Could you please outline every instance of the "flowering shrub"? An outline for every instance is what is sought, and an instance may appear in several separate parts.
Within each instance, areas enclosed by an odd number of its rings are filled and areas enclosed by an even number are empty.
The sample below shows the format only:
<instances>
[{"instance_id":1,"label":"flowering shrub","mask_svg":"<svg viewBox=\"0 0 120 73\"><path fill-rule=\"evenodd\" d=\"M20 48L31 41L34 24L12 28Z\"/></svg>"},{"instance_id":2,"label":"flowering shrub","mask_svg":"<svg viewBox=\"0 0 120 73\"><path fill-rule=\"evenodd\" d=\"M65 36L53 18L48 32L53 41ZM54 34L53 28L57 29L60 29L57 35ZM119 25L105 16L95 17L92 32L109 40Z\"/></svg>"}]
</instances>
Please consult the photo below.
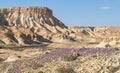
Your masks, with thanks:
<instances>
[{"instance_id":1,"label":"flowering shrub","mask_svg":"<svg viewBox=\"0 0 120 73\"><path fill-rule=\"evenodd\" d=\"M40 57L41 60L45 61L49 61L49 60L54 58L61 57L65 58L69 61L70 60L74 60L78 57L77 56L82 55L90 53L98 53L96 52L102 53L109 52L113 50L112 48L85 48L79 49L75 48L71 49L67 48L62 48L64 49L58 49L52 52L48 53L45 54ZM73 54L76 54L76 57L75 55ZM68 58L69 58L69 59L68 60Z\"/></svg>"}]
</instances>

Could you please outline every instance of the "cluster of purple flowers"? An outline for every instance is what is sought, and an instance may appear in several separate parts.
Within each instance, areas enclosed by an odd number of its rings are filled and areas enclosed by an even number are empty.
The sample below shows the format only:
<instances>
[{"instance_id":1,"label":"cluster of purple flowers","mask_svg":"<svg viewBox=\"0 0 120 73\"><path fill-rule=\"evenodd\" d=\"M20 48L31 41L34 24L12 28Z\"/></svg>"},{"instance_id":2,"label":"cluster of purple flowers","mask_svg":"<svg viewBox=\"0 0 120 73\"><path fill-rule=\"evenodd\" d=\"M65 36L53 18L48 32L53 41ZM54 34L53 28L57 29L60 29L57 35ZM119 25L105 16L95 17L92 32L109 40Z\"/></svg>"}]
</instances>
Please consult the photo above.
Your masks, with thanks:
<instances>
[{"instance_id":1,"label":"cluster of purple flowers","mask_svg":"<svg viewBox=\"0 0 120 73\"><path fill-rule=\"evenodd\" d=\"M70 54L76 53L80 55L82 55L90 53L95 53L99 52L100 53L104 53L109 52L113 50L112 48L80 48L82 49L74 48L71 49L67 48L61 48L63 49L58 49L52 52L48 53L45 54L40 57L44 60L47 60L59 57L64 57L65 55Z\"/></svg>"}]
</instances>

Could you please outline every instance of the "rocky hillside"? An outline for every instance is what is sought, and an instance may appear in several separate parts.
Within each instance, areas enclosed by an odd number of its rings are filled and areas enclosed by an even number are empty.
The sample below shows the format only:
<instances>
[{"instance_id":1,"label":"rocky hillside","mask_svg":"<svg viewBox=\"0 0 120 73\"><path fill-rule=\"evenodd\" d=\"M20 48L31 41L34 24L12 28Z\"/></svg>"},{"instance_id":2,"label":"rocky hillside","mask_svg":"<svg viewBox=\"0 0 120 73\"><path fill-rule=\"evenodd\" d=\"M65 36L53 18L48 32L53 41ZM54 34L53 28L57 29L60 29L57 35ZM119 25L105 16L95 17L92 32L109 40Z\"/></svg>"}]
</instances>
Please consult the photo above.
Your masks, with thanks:
<instances>
[{"instance_id":1,"label":"rocky hillside","mask_svg":"<svg viewBox=\"0 0 120 73\"><path fill-rule=\"evenodd\" d=\"M66 27L65 26L63 23L53 16L52 10L49 9L45 7L15 7L11 8L6 8L0 9L0 21L1 19L0 24L3 25L10 26L14 26L19 27L19 26L27 28L42 27L43 29L43 26L50 25L48 26L53 26L57 27L57 26L62 28Z\"/></svg>"},{"instance_id":2,"label":"rocky hillside","mask_svg":"<svg viewBox=\"0 0 120 73\"><path fill-rule=\"evenodd\" d=\"M118 26L106 26L92 27L80 27L76 26L78 27L69 27L70 30L74 32L72 35L73 36L74 35L75 40L79 41L80 42L85 42L89 44L96 44L96 47L105 47L105 45L109 45L108 44L115 47L116 46L120 47L119 43L120 45L120 27Z\"/></svg>"},{"instance_id":3,"label":"rocky hillside","mask_svg":"<svg viewBox=\"0 0 120 73\"><path fill-rule=\"evenodd\" d=\"M115 44L120 42L120 27L68 27L63 23L59 20L53 16L53 14L52 10L46 7L13 7L11 8L1 8L0 11L0 45L5 44L17 44L21 45L28 44L38 44L46 42L48 43L55 42L60 42L64 43L73 42L77 42L85 44L100 44L97 46L101 46L101 44L104 44L105 47L105 44Z\"/></svg>"},{"instance_id":4,"label":"rocky hillside","mask_svg":"<svg viewBox=\"0 0 120 73\"><path fill-rule=\"evenodd\" d=\"M48 9L50 8L42 7L14 7L10 8L4 8L0 9L0 34L1 32L0 39L0 44L29 44L33 43L48 42L52 42L52 39L57 37L58 36L62 36L61 33L63 33L67 28L68 27L63 24L63 23L53 16L52 10Z\"/></svg>"}]
</instances>

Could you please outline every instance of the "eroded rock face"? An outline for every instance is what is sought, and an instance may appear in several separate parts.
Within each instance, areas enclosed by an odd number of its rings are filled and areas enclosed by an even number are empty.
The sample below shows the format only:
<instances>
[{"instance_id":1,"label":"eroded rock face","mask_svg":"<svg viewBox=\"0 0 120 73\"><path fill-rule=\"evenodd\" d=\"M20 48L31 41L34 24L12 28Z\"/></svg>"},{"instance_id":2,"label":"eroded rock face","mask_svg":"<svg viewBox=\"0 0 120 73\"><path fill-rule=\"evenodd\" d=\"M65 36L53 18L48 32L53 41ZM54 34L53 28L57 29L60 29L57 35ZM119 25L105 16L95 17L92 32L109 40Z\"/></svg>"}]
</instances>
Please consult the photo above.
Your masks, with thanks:
<instances>
[{"instance_id":1,"label":"eroded rock face","mask_svg":"<svg viewBox=\"0 0 120 73\"><path fill-rule=\"evenodd\" d=\"M0 9L0 26L1 32L0 30L1 34L0 36L1 40L0 38L2 45L3 43L7 44L16 43L20 44L29 43L31 44L33 41L35 44L35 41L40 42L41 40L44 41L49 41L50 43L50 39L55 38L52 36L51 38L50 35L54 33L56 35L60 34L67 30L67 25L66 27L63 23L53 16L52 10L46 7L13 7L11 8L4 8Z\"/></svg>"},{"instance_id":2,"label":"eroded rock face","mask_svg":"<svg viewBox=\"0 0 120 73\"><path fill-rule=\"evenodd\" d=\"M64 28L65 25L60 21L53 16L52 12L53 11L45 7L14 7L12 8L6 8L0 9L0 21L1 19L0 23L1 25L12 26L21 26L27 28L37 27L41 27L48 24L50 26L58 26L62 28Z\"/></svg>"}]
</instances>

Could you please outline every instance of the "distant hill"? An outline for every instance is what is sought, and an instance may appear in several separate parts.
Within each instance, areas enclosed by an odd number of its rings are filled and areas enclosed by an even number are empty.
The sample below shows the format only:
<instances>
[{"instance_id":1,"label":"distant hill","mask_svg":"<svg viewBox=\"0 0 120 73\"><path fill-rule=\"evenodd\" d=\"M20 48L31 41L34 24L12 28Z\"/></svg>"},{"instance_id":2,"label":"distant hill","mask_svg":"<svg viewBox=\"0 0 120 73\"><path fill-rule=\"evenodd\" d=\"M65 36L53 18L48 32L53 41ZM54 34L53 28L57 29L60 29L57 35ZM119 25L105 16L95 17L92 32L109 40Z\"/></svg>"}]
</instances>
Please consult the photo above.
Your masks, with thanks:
<instances>
[{"instance_id":1,"label":"distant hill","mask_svg":"<svg viewBox=\"0 0 120 73\"><path fill-rule=\"evenodd\" d=\"M59 42L64 43L73 42L88 43L86 44L92 43L96 43L99 45L96 45L101 47L106 45L105 44L110 44L109 43L112 45L120 42L120 28L119 26L113 27L114 26L105 27L107 26L97 27L78 27L80 26L74 27L69 27L67 26L55 17L54 18L52 10L46 7L13 7L9 8L1 8L0 11L0 44L18 44L22 45L27 44L37 44L46 43ZM102 43L104 43L104 45L100 45L102 41Z\"/></svg>"}]
</instances>

